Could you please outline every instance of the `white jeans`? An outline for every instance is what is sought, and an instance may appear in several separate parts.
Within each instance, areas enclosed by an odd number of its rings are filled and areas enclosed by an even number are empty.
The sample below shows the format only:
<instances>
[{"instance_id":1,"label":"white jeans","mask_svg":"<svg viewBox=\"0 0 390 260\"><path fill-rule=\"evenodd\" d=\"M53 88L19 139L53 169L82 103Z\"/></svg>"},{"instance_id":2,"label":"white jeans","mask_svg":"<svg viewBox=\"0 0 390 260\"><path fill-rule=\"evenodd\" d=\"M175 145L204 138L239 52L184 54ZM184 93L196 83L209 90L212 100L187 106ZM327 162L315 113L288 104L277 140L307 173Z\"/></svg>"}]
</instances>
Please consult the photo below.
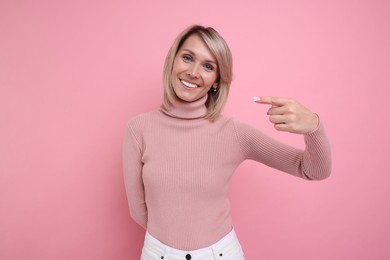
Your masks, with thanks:
<instances>
[{"instance_id":1,"label":"white jeans","mask_svg":"<svg viewBox=\"0 0 390 260\"><path fill-rule=\"evenodd\" d=\"M233 229L230 233L214 244L208 247L203 248L191 251L185 251L173 248L166 245L161 242L155 238L147 232L146 233L144 245L142 251L141 260L244 260L244 255L241 246Z\"/></svg>"}]
</instances>

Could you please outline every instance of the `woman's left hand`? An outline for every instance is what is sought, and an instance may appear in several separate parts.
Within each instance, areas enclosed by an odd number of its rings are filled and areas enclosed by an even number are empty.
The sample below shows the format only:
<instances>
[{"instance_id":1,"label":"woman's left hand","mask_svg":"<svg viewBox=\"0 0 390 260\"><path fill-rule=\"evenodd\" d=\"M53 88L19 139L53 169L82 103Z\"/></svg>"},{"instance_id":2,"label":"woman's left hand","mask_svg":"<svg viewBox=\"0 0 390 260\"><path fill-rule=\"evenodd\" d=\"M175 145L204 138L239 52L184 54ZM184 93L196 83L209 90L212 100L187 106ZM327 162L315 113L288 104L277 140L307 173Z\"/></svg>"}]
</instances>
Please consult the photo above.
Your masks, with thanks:
<instances>
[{"instance_id":1,"label":"woman's left hand","mask_svg":"<svg viewBox=\"0 0 390 260\"><path fill-rule=\"evenodd\" d=\"M314 131L318 128L319 120L318 115L314 113L310 110L295 100L289 98L271 97L268 96L264 97L254 97L254 101L257 103L271 105L267 113L269 117L270 122L273 123L276 130L294 133L301 134L309 133Z\"/></svg>"}]
</instances>

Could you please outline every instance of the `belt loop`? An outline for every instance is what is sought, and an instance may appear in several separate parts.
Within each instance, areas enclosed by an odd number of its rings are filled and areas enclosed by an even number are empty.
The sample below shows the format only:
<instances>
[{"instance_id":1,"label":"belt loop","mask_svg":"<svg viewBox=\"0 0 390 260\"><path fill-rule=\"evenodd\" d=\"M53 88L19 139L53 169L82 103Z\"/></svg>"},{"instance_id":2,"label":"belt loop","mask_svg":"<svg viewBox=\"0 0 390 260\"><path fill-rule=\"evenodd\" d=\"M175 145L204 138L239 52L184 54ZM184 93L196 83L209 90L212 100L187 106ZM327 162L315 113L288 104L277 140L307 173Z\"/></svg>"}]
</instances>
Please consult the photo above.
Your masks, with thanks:
<instances>
[{"instance_id":1,"label":"belt loop","mask_svg":"<svg viewBox=\"0 0 390 260\"><path fill-rule=\"evenodd\" d=\"M170 256L169 258L169 247L168 246L164 246L164 259L162 260L169 260Z\"/></svg>"},{"instance_id":2,"label":"belt loop","mask_svg":"<svg viewBox=\"0 0 390 260\"><path fill-rule=\"evenodd\" d=\"M211 249L213 253L214 259L217 260L218 260L218 253L219 255L217 248L214 247L216 246L212 246Z\"/></svg>"}]
</instances>

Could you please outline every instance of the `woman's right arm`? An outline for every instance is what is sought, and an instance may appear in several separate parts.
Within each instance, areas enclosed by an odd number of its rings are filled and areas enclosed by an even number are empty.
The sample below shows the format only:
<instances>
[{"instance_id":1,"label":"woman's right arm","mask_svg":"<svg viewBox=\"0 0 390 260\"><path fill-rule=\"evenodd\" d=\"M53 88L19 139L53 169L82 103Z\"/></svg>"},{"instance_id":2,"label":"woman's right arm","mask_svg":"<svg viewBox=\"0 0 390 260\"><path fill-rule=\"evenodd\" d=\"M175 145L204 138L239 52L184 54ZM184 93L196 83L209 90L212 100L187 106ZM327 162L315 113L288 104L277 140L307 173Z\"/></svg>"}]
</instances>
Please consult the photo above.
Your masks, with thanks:
<instances>
[{"instance_id":1,"label":"woman's right arm","mask_svg":"<svg viewBox=\"0 0 390 260\"><path fill-rule=\"evenodd\" d=\"M139 225L146 229L147 223L147 209L145 199L145 194L142 176L142 169L143 165L142 160L142 147L140 141L136 137L130 124L127 124L125 131L123 146L123 170L125 185L128 201L131 216Z\"/></svg>"}]
</instances>

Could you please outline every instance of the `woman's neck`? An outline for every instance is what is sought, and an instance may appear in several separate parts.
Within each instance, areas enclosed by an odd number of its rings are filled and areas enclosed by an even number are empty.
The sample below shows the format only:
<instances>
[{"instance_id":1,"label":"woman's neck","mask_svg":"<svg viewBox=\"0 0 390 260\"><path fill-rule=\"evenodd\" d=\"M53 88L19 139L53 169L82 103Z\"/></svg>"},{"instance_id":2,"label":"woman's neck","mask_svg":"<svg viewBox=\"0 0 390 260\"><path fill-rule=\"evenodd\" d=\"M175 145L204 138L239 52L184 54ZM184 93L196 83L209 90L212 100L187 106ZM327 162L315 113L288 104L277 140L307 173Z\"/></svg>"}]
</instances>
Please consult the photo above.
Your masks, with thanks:
<instances>
[{"instance_id":1,"label":"woman's neck","mask_svg":"<svg viewBox=\"0 0 390 260\"><path fill-rule=\"evenodd\" d=\"M196 101L190 102L175 99L172 103L172 105L169 110L161 109L164 113L168 115L176 118L189 119L196 119L205 117L207 113L207 108L205 104L207 100L208 96L207 93L206 95Z\"/></svg>"}]
</instances>

